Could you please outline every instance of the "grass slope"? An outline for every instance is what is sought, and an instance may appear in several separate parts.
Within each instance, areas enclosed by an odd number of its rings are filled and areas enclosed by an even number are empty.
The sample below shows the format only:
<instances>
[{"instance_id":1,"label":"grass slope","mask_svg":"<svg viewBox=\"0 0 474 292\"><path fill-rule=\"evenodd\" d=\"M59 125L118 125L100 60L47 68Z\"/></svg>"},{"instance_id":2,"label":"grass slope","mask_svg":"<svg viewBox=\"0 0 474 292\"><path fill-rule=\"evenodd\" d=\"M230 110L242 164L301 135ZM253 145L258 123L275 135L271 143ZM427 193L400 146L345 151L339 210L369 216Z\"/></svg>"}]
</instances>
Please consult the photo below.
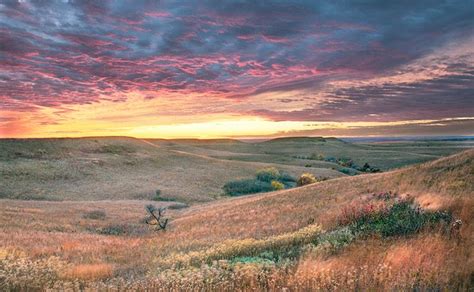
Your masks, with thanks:
<instances>
[{"instance_id":1,"label":"grass slope","mask_svg":"<svg viewBox=\"0 0 474 292\"><path fill-rule=\"evenodd\" d=\"M149 140L166 147L177 148L184 151L231 160L269 162L283 164L329 168L341 169L339 165L329 162L297 158L301 157L309 157L313 154L321 154L326 157L345 158L352 158L357 164L362 165L367 162L371 165L384 170L392 169L416 163L432 160L474 147L471 141L415 141L384 143L350 143L334 138L308 137L294 137L292 138L280 138L258 143L248 143L232 140L175 140L171 141L157 140Z\"/></svg>"},{"instance_id":2,"label":"grass slope","mask_svg":"<svg viewBox=\"0 0 474 292\"><path fill-rule=\"evenodd\" d=\"M310 172L319 177L329 178L343 176L340 172L327 168L307 168L291 165L282 165L273 163L234 161L216 158L153 144L148 141L123 137L107 138L53 139L0 140L0 198L47 200L90 200L151 199L158 188L164 196L187 202L199 202L212 200L223 194L222 187L227 181L242 178L252 177L257 170L265 167L274 166L296 176L304 172Z\"/></svg>"},{"instance_id":3,"label":"grass slope","mask_svg":"<svg viewBox=\"0 0 474 292\"><path fill-rule=\"evenodd\" d=\"M172 218L169 231L157 233L144 229L139 222L143 215L143 205L135 202L88 203L84 202L45 202L37 203L7 200L2 202L0 242L4 256L3 266L9 279L22 279L14 273L20 274L25 271L32 273L40 269L53 272L43 277L66 280L77 279L93 282L101 287L141 287L152 285L159 287L196 289L243 290L261 289L278 290L286 286L294 290L317 289L369 289L382 290L405 289L436 289L448 287L464 290L470 288L473 271L474 199L474 150L470 150L446 158L386 173L339 178L299 188L258 195L228 199L195 206L183 211L171 211L167 214ZM453 240L441 232L427 231L407 237L397 237L383 240L376 237L361 239L334 253L310 248L287 266L268 266L264 263L246 263L245 255L263 251L278 252L282 247L306 243L321 232L334 229L342 208L356 202L371 199L370 194L389 190L411 195L423 208L450 210L455 218L462 220L459 240ZM130 224L135 231L126 236L106 236L95 232L99 227L117 223ZM108 215L101 221L83 218L83 213L99 208ZM28 263L28 269L18 270L18 258ZM229 267L233 260L240 260L242 264ZM45 258L51 259L47 264L38 260ZM201 260L211 259L204 267ZM176 263L183 266L175 273ZM213 263L217 258L228 261ZM101 284L96 281L113 278Z\"/></svg>"}]
</instances>

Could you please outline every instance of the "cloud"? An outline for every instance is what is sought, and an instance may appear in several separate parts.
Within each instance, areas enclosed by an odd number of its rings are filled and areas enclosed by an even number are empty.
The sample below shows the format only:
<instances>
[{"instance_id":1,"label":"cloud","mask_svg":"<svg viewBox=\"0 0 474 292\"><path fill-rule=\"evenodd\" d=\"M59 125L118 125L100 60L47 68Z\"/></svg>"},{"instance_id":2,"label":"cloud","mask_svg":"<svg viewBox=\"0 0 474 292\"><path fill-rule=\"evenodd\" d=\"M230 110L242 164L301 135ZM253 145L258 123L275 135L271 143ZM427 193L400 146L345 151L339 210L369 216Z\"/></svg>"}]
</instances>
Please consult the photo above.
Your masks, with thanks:
<instances>
[{"instance_id":1,"label":"cloud","mask_svg":"<svg viewBox=\"0 0 474 292\"><path fill-rule=\"evenodd\" d=\"M352 119L369 120L413 119L420 115L432 118L463 116L472 111L472 59L461 56L474 53L472 47L446 60L432 59L425 63L426 68L415 65L427 56L436 56L446 46L472 44L474 7L467 1L302 1L267 2L251 1L100 1L6 1L0 7L0 106L9 110L34 111L44 107L57 109L74 105L85 105L113 99L117 102L127 102L129 94L142 93L150 100L179 95L220 101L219 108L232 114L252 114L277 120L348 120ZM446 74L416 81L372 82L390 76L399 76L404 69L415 75L430 75L426 71L436 72L440 63L451 66L442 68ZM275 100L257 98L271 94L292 101L294 92L306 101L298 108L274 110L281 103ZM246 106L235 106L236 101L246 102ZM191 103L206 102L194 99Z\"/></svg>"},{"instance_id":2,"label":"cloud","mask_svg":"<svg viewBox=\"0 0 474 292\"><path fill-rule=\"evenodd\" d=\"M337 136L341 137L358 136L408 136L446 136L450 135L469 136L474 135L474 119L470 118L461 118L457 119L450 119L413 121L408 123L381 123L374 125L361 124L342 127L339 123L338 127L332 127L330 126L298 131L291 131L277 133L273 136Z\"/></svg>"}]
</instances>

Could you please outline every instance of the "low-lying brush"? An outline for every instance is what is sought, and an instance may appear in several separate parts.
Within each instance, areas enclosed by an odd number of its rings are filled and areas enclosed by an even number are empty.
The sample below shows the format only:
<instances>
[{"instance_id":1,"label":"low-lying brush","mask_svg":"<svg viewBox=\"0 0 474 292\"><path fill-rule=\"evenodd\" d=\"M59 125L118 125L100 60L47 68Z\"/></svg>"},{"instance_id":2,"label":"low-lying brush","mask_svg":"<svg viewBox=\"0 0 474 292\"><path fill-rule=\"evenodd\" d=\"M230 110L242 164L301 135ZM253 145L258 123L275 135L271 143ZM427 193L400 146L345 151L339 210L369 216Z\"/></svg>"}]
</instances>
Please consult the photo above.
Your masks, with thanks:
<instances>
[{"instance_id":1,"label":"low-lying brush","mask_svg":"<svg viewBox=\"0 0 474 292\"><path fill-rule=\"evenodd\" d=\"M317 182L317 180L313 174L309 173L303 173L298 179L296 183L297 186L302 186L312 184Z\"/></svg>"},{"instance_id":2,"label":"low-lying brush","mask_svg":"<svg viewBox=\"0 0 474 292\"><path fill-rule=\"evenodd\" d=\"M278 180L280 177L280 171L277 169L273 167L269 167L271 168L265 168L258 171L257 171L256 175L256 179L260 181L266 182L270 182L274 180Z\"/></svg>"},{"instance_id":3,"label":"low-lying brush","mask_svg":"<svg viewBox=\"0 0 474 292\"><path fill-rule=\"evenodd\" d=\"M357 234L376 234L384 237L395 236L404 236L421 231L423 228L433 226L439 223L444 223L447 227L453 219L452 215L446 211L427 211L422 209L419 205L415 203L413 198L408 196L402 199L398 198L393 202L388 201L396 196L391 195L391 193L384 193L379 196L379 201L356 205L350 205L344 208L339 219L339 225L344 225L349 226L352 231Z\"/></svg>"},{"instance_id":4,"label":"low-lying brush","mask_svg":"<svg viewBox=\"0 0 474 292\"><path fill-rule=\"evenodd\" d=\"M236 196L248 194L264 192L268 192L273 190L271 183L267 182L260 181L255 179L241 179L243 180L232 181L225 184L223 188L226 194L232 196Z\"/></svg>"},{"instance_id":5,"label":"low-lying brush","mask_svg":"<svg viewBox=\"0 0 474 292\"><path fill-rule=\"evenodd\" d=\"M224 185L223 189L227 195L234 196L244 195L249 194L255 193L266 192L288 188L294 187L296 183L296 179L287 173L281 172L277 169L272 167L260 170L257 172L254 179L243 179L229 182Z\"/></svg>"},{"instance_id":6,"label":"low-lying brush","mask_svg":"<svg viewBox=\"0 0 474 292\"><path fill-rule=\"evenodd\" d=\"M229 240L201 251L197 251L183 254L172 254L166 258L159 262L160 266L167 267L176 267L189 265L198 266L204 263L210 263L215 260L226 259L231 259L239 257L251 257L259 256L261 253L270 251L277 254L284 255L284 258L295 258L298 254L298 248L305 244L308 244L316 240L318 235L323 231L319 225L310 225L297 231L269 237L264 239L257 239L251 238L235 240Z\"/></svg>"}]
</instances>

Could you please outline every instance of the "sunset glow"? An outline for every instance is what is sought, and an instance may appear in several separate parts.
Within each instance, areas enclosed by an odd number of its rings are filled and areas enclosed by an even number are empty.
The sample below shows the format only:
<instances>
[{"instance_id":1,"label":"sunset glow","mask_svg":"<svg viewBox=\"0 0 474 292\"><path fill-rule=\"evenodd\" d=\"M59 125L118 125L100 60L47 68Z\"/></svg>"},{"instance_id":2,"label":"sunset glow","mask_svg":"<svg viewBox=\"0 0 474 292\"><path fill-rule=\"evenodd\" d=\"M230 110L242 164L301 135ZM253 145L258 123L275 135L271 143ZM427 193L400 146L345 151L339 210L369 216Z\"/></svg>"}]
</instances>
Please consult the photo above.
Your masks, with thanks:
<instances>
[{"instance_id":1,"label":"sunset glow","mask_svg":"<svg viewBox=\"0 0 474 292\"><path fill-rule=\"evenodd\" d=\"M131 1L77 2L71 1L39 3L27 1L12 1L0 5L0 137L34 137L125 136L168 138L264 137L302 135L346 136L367 135L474 135L474 8L470 1L399 3L372 5L308 1L283 1L269 5L233 1L172 3Z\"/></svg>"}]
</instances>

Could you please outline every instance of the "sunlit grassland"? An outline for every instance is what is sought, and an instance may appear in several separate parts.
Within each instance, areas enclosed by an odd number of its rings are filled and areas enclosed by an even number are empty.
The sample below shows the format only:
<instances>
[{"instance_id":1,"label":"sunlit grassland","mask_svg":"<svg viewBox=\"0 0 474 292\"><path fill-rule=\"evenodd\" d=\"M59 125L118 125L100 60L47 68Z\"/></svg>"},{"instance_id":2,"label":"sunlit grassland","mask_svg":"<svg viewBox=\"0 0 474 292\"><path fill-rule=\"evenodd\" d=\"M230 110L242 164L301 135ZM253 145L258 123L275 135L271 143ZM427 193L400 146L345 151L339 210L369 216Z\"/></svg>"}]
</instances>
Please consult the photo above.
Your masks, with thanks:
<instances>
[{"instance_id":1,"label":"sunlit grassland","mask_svg":"<svg viewBox=\"0 0 474 292\"><path fill-rule=\"evenodd\" d=\"M304 172L311 172L322 178L329 178L343 176L341 172L328 168L307 168L299 166L258 162L231 161L204 156L199 156L154 145L138 139L118 137L112 138L0 140L0 198L43 200L105 200L135 199L150 200L158 189L162 191L162 196L190 203L211 201L223 195L222 187L228 181L252 176L258 169L273 166L296 176Z\"/></svg>"},{"instance_id":2,"label":"sunlit grassland","mask_svg":"<svg viewBox=\"0 0 474 292\"><path fill-rule=\"evenodd\" d=\"M226 199L181 210L167 210L171 223L166 231L155 232L141 221L145 215L144 201L62 202L40 202L4 200L0 208L2 232L0 236L3 275L17 287L56 287L135 288L241 290L264 289L279 290L284 287L294 290L314 289L331 290L375 289L380 290L405 289L467 290L474 265L472 253L474 206L473 196L474 154L472 150L457 155L391 172L334 179L299 188L243 197ZM444 228L427 229L408 236L381 238L377 236L348 240L343 232L332 241L348 242L339 247L317 239L341 228L338 223L343 207L357 202L373 202L371 194L389 190L403 195L410 194L425 210L445 210L463 222L459 237L451 238ZM124 234L118 236L103 234L99 231L110 225L126 226ZM102 210L106 215L93 220L88 213Z\"/></svg>"}]
</instances>

